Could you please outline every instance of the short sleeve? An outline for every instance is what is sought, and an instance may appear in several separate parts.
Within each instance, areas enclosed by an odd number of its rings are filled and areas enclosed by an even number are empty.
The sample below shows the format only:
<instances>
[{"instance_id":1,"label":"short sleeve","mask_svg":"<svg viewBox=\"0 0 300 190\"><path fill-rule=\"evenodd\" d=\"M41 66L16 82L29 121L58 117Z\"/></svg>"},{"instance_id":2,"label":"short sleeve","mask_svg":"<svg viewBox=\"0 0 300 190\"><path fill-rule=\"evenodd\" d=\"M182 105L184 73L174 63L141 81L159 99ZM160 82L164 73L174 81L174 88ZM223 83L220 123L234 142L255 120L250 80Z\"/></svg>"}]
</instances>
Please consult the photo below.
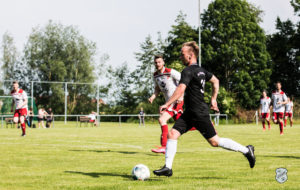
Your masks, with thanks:
<instances>
[{"instance_id":1,"label":"short sleeve","mask_svg":"<svg viewBox=\"0 0 300 190\"><path fill-rule=\"evenodd\" d=\"M185 84L187 87L188 85L192 79L193 75L192 76L192 72L189 68L189 67L185 68L181 73L181 78L179 84Z\"/></svg>"},{"instance_id":2,"label":"short sleeve","mask_svg":"<svg viewBox=\"0 0 300 190\"><path fill-rule=\"evenodd\" d=\"M23 98L24 99L28 99L28 98L27 94L24 90L22 94Z\"/></svg>"},{"instance_id":3,"label":"short sleeve","mask_svg":"<svg viewBox=\"0 0 300 190\"><path fill-rule=\"evenodd\" d=\"M205 76L205 80L208 81L212 78L213 74L209 72L204 69Z\"/></svg>"},{"instance_id":4,"label":"short sleeve","mask_svg":"<svg viewBox=\"0 0 300 190\"><path fill-rule=\"evenodd\" d=\"M287 101L287 97L285 93L284 93L283 97L283 101Z\"/></svg>"},{"instance_id":5,"label":"short sleeve","mask_svg":"<svg viewBox=\"0 0 300 190\"><path fill-rule=\"evenodd\" d=\"M181 75L177 70L172 69L171 72L171 76L176 82L177 80L177 83L180 81Z\"/></svg>"}]
</instances>

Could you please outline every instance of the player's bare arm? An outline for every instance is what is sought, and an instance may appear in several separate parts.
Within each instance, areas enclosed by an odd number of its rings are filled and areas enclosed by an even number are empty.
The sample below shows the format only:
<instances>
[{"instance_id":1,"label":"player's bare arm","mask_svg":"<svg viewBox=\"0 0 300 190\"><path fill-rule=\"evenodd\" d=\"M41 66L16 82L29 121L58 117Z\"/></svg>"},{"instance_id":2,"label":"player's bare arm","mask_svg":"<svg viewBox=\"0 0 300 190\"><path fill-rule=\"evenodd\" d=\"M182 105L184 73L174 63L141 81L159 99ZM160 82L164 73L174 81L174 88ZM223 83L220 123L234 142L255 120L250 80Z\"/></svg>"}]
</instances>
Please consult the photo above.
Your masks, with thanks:
<instances>
[{"instance_id":1,"label":"player's bare arm","mask_svg":"<svg viewBox=\"0 0 300 190\"><path fill-rule=\"evenodd\" d=\"M170 105L174 102L178 100L179 98L183 96L186 88L186 85L184 84L179 84L179 85L176 89L172 96L170 98L164 105L160 106L160 113L161 113Z\"/></svg>"},{"instance_id":2,"label":"player's bare arm","mask_svg":"<svg viewBox=\"0 0 300 190\"><path fill-rule=\"evenodd\" d=\"M212 88L213 88L212 92L211 103L211 109L217 112L219 112L219 110L217 104L217 97L219 89L219 80L213 75L211 79L210 78L209 82L212 83Z\"/></svg>"},{"instance_id":3,"label":"player's bare arm","mask_svg":"<svg viewBox=\"0 0 300 190\"><path fill-rule=\"evenodd\" d=\"M160 89L157 85L155 88L155 91L149 99L148 98L149 103L151 103L152 105L152 103L157 96L158 96L160 92Z\"/></svg>"}]
</instances>

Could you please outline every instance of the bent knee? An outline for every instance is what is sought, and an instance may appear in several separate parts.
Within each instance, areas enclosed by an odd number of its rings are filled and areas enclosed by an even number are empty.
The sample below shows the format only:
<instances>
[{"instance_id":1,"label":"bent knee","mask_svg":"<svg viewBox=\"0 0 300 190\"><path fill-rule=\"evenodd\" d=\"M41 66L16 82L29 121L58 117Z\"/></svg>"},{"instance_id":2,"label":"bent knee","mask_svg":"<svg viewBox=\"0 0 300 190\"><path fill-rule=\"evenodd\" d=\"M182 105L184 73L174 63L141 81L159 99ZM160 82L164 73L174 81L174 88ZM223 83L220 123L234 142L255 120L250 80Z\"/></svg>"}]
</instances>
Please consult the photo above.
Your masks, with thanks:
<instances>
[{"instance_id":1,"label":"bent knee","mask_svg":"<svg viewBox=\"0 0 300 190\"><path fill-rule=\"evenodd\" d=\"M177 131L177 130L171 129L173 130L170 130L167 136L168 139L178 139L180 136L181 135L180 132Z\"/></svg>"},{"instance_id":2,"label":"bent knee","mask_svg":"<svg viewBox=\"0 0 300 190\"><path fill-rule=\"evenodd\" d=\"M158 120L160 124L161 125L167 124L165 123L168 121L165 121L167 120L161 117L158 119Z\"/></svg>"},{"instance_id":3,"label":"bent knee","mask_svg":"<svg viewBox=\"0 0 300 190\"><path fill-rule=\"evenodd\" d=\"M214 141L210 141L210 145L213 147L218 147L218 142Z\"/></svg>"}]
</instances>

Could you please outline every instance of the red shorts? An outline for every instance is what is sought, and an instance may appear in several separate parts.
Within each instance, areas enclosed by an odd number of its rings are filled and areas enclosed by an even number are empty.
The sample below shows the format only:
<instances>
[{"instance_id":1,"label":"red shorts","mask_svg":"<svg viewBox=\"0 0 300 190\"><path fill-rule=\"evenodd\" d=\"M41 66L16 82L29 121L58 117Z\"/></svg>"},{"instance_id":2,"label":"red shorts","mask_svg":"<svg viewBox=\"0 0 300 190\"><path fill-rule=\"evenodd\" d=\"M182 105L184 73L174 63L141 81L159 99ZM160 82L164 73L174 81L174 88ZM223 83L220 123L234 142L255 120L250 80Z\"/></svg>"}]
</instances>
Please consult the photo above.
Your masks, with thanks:
<instances>
[{"instance_id":1,"label":"red shorts","mask_svg":"<svg viewBox=\"0 0 300 190\"><path fill-rule=\"evenodd\" d=\"M27 114L27 108L21 108L23 109L19 109L15 110L14 117L19 117L28 115Z\"/></svg>"},{"instance_id":2,"label":"red shorts","mask_svg":"<svg viewBox=\"0 0 300 190\"><path fill-rule=\"evenodd\" d=\"M89 120L90 123L94 123L96 121L94 120Z\"/></svg>"},{"instance_id":3,"label":"red shorts","mask_svg":"<svg viewBox=\"0 0 300 190\"><path fill-rule=\"evenodd\" d=\"M182 101L179 103L172 104L167 108L166 112L167 112L173 117L175 121L178 119L179 119L183 112L183 108L182 108L184 104L184 101Z\"/></svg>"},{"instance_id":4,"label":"red shorts","mask_svg":"<svg viewBox=\"0 0 300 190\"><path fill-rule=\"evenodd\" d=\"M293 114L294 113L285 113L285 117L290 117L291 118Z\"/></svg>"},{"instance_id":5,"label":"red shorts","mask_svg":"<svg viewBox=\"0 0 300 190\"><path fill-rule=\"evenodd\" d=\"M284 115L283 112L273 112L273 120L278 120L276 119L281 118L282 119Z\"/></svg>"},{"instance_id":6,"label":"red shorts","mask_svg":"<svg viewBox=\"0 0 300 190\"><path fill-rule=\"evenodd\" d=\"M269 118L269 113L261 113L261 117L264 119Z\"/></svg>"}]
</instances>

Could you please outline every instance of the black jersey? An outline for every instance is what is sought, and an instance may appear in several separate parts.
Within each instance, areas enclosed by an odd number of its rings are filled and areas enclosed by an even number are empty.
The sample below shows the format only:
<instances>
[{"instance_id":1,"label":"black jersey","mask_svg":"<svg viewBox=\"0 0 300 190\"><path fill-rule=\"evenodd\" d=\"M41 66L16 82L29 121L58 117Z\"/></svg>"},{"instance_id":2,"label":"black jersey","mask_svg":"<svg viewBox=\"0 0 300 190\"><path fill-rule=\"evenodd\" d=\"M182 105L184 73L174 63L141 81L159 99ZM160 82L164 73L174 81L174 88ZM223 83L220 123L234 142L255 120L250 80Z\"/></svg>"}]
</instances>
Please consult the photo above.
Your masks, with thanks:
<instances>
[{"instance_id":1,"label":"black jersey","mask_svg":"<svg viewBox=\"0 0 300 190\"><path fill-rule=\"evenodd\" d=\"M205 82L210 80L212 78L213 74L207 71L203 68L195 64L188 66L182 71L181 76L180 84L185 84L186 88L184 98L185 108L185 112L189 113L195 119L209 114L209 109L207 103L205 103L204 98L204 92Z\"/></svg>"}]
</instances>

